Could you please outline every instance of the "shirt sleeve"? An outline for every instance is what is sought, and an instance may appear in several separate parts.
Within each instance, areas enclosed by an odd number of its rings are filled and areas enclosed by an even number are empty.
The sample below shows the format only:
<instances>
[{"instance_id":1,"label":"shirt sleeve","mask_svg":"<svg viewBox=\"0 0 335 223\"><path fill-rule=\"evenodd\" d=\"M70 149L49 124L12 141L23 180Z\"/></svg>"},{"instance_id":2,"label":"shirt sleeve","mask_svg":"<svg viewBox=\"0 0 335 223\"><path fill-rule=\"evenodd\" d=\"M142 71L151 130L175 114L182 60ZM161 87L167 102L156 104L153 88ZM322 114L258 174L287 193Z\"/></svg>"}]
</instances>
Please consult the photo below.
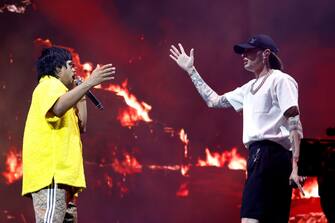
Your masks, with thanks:
<instances>
[{"instance_id":1,"label":"shirt sleeve","mask_svg":"<svg viewBox=\"0 0 335 223\"><path fill-rule=\"evenodd\" d=\"M56 116L51 112L49 112L49 111L58 99L61 96L67 92L66 88L57 80L49 80L44 82L43 81L41 88L39 92L39 105L42 113L48 122L57 122L60 118Z\"/></svg>"},{"instance_id":2,"label":"shirt sleeve","mask_svg":"<svg viewBox=\"0 0 335 223\"><path fill-rule=\"evenodd\" d=\"M281 109L283 115L290 107L297 106L298 108L298 84L292 77L288 76L282 78L277 81L275 88L275 93L276 93L280 109Z\"/></svg>"},{"instance_id":3,"label":"shirt sleeve","mask_svg":"<svg viewBox=\"0 0 335 223\"><path fill-rule=\"evenodd\" d=\"M241 111L243 108L243 104L244 98L248 88L249 84L250 83L248 83L244 85L235 89L235 90L228 92L224 94L225 97L236 111Z\"/></svg>"}]
</instances>

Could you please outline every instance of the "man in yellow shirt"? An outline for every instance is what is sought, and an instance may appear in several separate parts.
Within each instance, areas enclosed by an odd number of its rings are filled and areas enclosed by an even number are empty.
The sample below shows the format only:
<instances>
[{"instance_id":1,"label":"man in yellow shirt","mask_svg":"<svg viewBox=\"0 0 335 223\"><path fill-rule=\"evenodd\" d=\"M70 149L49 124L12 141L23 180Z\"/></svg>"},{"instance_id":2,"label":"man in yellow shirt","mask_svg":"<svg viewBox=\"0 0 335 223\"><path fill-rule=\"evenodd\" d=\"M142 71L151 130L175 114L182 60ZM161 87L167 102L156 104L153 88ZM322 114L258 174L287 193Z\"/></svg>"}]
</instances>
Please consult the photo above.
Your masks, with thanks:
<instances>
[{"instance_id":1,"label":"man in yellow shirt","mask_svg":"<svg viewBox=\"0 0 335 223\"><path fill-rule=\"evenodd\" d=\"M80 132L86 132L87 112L85 94L89 89L103 82L114 78L115 71L115 67L109 64L96 68L88 79L78 86L75 86L75 70L70 52L63 48L57 47L45 48L36 63L39 83L34 90L31 103L26 122L23 141L23 182L22 195L32 197L35 214L36 222L40 223L59 222L77 222L77 218L75 200L75 194L86 187L84 173Z\"/></svg>"}]
</instances>

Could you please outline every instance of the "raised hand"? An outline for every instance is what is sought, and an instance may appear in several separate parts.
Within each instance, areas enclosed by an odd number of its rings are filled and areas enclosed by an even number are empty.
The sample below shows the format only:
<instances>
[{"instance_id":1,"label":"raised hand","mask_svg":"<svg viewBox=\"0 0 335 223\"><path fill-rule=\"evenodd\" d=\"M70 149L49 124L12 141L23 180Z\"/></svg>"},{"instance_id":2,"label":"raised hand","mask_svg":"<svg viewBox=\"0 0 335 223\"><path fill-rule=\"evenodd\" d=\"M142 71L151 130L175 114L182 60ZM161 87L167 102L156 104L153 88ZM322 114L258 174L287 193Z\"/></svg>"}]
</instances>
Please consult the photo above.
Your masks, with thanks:
<instances>
[{"instance_id":1,"label":"raised hand","mask_svg":"<svg viewBox=\"0 0 335 223\"><path fill-rule=\"evenodd\" d=\"M51 109L54 114L58 117L60 117L69 109L78 103L78 102L86 93L89 89L103 82L114 79L114 75L116 71L116 68L111 65L113 64L107 64L105 65L96 67L88 79L84 82L61 96L56 102ZM80 79L77 79L76 82L79 83ZM85 118L81 119L84 120Z\"/></svg>"},{"instance_id":2,"label":"raised hand","mask_svg":"<svg viewBox=\"0 0 335 223\"><path fill-rule=\"evenodd\" d=\"M103 82L114 79L115 78L116 68L111 64L107 64L101 66L97 65L97 66L93 71L88 79L87 78L87 83L89 83L91 87L95 86Z\"/></svg>"},{"instance_id":3,"label":"raised hand","mask_svg":"<svg viewBox=\"0 0 335 223\"><path fill-rule=\"evenodd\" d=\"M171 45L170 52L171 54L169 55L171 59L172 59L184 70L190 74L192 69L194 65L194 51L193 47L190 51L190 56L187 55L184 50L182 45L179 42L178 47L179 45L179 50L173 45Z\"/></svg>"}]
</instances>

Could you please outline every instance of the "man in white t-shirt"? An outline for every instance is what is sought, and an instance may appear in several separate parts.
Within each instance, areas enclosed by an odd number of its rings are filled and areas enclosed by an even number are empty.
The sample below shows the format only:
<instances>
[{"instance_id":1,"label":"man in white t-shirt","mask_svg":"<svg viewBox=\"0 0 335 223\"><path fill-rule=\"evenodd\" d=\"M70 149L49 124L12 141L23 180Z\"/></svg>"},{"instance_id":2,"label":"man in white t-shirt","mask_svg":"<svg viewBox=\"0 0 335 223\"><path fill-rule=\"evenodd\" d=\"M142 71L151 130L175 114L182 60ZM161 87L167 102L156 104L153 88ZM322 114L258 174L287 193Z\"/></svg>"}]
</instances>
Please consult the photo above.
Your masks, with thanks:
<instances>
[{"instance_id":1,"label":"man in white t-shirt","mask_svg":"<svg viewBox=\"0 0 335 223\"><path fill-rule=\"evenodd\" d=\"M243 142L249 150L248 163L247 167L248 175L243 192L241 212L241 223L269 222L274 223L287 223L289 218L290 205L292 189L291 185L299 185L303 178L298 176L298 165L300 140L302 136L302 126L299 118L298 95L298 86L295 80L287 74L282 72L282 63L277 55L278 49L271 37L261 34L252 37L245 43L234 45L234 51L242 57L244 68L254 74L255 78L234 90L223 95L219 95L209 87L201 77L194 66L194 49L190 50L190 55L186 54L181 44L178 44L179 49L172 45L170 51L170 57L184 70L188 73L196 88L209 107L216 107L225 108L232 107L237 111L243 111Z\"/></svg>"}]
</instances>

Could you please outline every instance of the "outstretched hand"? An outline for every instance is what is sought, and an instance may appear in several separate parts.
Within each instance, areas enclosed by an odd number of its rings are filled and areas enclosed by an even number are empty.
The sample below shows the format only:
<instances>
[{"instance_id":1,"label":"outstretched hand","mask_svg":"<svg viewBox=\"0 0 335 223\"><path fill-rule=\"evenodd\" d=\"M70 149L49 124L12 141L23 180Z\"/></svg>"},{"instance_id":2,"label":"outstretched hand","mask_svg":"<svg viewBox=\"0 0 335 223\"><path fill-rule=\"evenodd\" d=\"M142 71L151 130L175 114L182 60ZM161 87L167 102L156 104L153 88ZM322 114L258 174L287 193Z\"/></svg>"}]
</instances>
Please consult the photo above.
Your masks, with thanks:
<instances>
[{"instance_id":1,"label":"outstretched hand","mask_svg":"<svg viewBox=\"0 0 335 223\"><path fill-rule=\"evenodd\" d=\"M170 52L171 54L169 55L171 59L172 59L184 70L190 74L191 71L194 65L194 51L193 47L190 51L190 55L188 56L185 52L182 45L179 42L178 47L179 45L179 50L173 45L171 45Z\"/></svg>"},{"instance_id":2,"label":"outstretched hand","mask_svg":"<svg viewBox=\"0 0 335 223\"><path fill-rule=\"evenodd\" d=\"M97 65L97 66L93 71L90 76L88 80L92 87L97 85L103 82L114 79L115 78L116 68L111 64L107 64L101 66Z\"/></svg>"}]
</instances>

